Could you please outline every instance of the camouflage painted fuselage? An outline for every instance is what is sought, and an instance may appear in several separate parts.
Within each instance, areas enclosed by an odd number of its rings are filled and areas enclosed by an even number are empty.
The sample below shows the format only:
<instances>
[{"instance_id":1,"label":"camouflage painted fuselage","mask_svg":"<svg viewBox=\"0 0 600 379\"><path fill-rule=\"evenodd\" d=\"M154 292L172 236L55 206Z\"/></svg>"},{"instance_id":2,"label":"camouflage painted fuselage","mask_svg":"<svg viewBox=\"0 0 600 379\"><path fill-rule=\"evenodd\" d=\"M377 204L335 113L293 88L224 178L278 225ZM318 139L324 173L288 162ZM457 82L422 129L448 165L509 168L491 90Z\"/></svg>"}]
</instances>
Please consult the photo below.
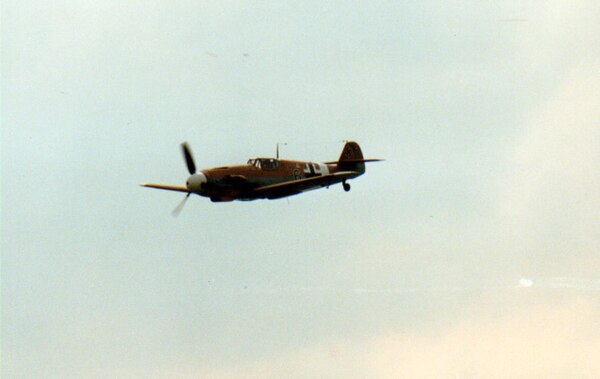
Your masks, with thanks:
<instances>
[{"instance_id":1,"label":"camouflage painted fuselage","mask_svg":"<svg viewBox=\"0 0 600 379\"><path fill-rule=\"evenodd\" d=\"M332 174L340 171L338 164L333 164L266 158L255 158L249 160L247 164L243 165L226 166L207 169L200 171L206 176L207 182L199 194L210 198L214 201L247 200L253 200L263 198L276 198L262 194L257 194L252 190L262 187ZM291 193L287 196L322 187L322 185L317 185L313 188ZM363 173L357 173L357 176Z\"/></svg>"}]
</instances>

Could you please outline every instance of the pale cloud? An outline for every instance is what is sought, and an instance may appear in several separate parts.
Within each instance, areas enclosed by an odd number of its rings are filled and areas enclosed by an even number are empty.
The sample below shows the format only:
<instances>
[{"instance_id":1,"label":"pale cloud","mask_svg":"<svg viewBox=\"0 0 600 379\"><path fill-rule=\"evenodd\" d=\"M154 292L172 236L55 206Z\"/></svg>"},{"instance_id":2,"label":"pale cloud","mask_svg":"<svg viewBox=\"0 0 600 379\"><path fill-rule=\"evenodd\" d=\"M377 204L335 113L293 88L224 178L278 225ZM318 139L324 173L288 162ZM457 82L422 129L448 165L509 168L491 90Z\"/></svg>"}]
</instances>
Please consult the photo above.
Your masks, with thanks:
<instances>
[{"instance_id":1,"label":"pale cloud","mask_svg":"<svg viewBox=\"0 0 600 379\"><path fill-rule=\"evenodd\" d=\"M496 221L499 228L505 227L514 238L529 238L529 246L539 248L551 244L568 241L570 249L584 253L596 253L600 245L600 172L600 83L596 67L582 65L574 68L553 96L527 119L522 123L522 132L517 140L511 153L508 174L502 177L498 186L500 190Z\"/></svg>"},{"instance_id":2,"label":"pale cloud","mask_svg":"<svg viewBox=\"0 0 600 379\"><path fill-rule=\"evenodd\" d=\"M596 19L600 13L600 7L598 1L588 0L571 1L557 0L541 2L505 2L499 6L501 14L508 20L517 20L518 22L504 24L506 28L512 28L512 36L514 44L522 58L521 63L523 69L538 70L544 71L550 66L563 65L567 68L570 63L589 59L597 59L598 53L598 45L595 41L600 30Z\"/></svg>"},{"instance_id":3,"label":"pale cloud","mask_svg":"<svg viewBox=\"0 0 600 379\"><path fill-rule=\"evenodd\" d=\"M600 308L597 302L579 297L576 301L557 307L550 305L539 306L533 305L499 318L482 315L477 312L466 320L440 333L409 334L400 332L375 339L372 344L373 348L369 357L373 370L381 377L497 377L502 378L557 377L596 377L600 372L600 363L595 357L600 348Z\"/></svg>"},{"instance_id":4,"label":"pale cloud","mask_svg":"<svg viewBox=\"0 0 600 379\"><path fill-rule=\"evenodd\" d=\"M508 174L500 178L497 211L499 218L493 221L518 236L523 232L541 238L551 236L580 242L579 249L596 250L600 245L600 174L600 87L597 35L599 31L596 19L600 9L597 2L585 0L570 2L556 0L541 5L534 3L505 5L505 13L523 18L522 28L515 32L515 44L523 61L522 69L545 70L554 65L552 80L540 101L517 125L519 131L508 155Z\"/></svg>"},{"instance_id":5,"label":"pale cloud","mask_svg":"<svg viewBox=\"0 0 600 379\"><path fill-rule=\"evenodd\" d=\"M409 331L399 329L362 339L351 339L334 341L288 353L276 355L220 371L187 373L179 376L186 377L202 376L216 378L324 377L435 378L491 377L506 378L527 378L534 377L557 378L568 377L591 378L600 375L600 362L596 358L600 345L600 306L594 297L576 297L570 301L557 304L551 301L525 306L510 306L498 316L496 306L489 307L485 299L465 311L466 317L459 322L442 327ZM512 293L502 302L513 304Z\"/></svg>"}]
</instances>

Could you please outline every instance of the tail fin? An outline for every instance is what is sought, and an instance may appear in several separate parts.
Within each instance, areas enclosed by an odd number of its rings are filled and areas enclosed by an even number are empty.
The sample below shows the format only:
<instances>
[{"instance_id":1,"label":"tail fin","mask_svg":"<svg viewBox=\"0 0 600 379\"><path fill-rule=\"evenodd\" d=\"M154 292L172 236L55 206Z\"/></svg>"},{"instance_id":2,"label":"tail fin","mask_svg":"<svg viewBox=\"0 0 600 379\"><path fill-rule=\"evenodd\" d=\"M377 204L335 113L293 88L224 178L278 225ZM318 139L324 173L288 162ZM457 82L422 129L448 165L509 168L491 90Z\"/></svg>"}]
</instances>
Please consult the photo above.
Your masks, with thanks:
<instances>
[{"instance_id":1,"label":"tail fin","mask_svg":"<svg viewBox=\"0 0 600 379\"><path fill-rule=\"evenodd\" d=\"M345 171L354 171L362 173L366 172L365 171L365 161L360 147L357 142L349 141L345 145L338 161L338 166L340 170Z\"/></svg>"}]
</instances>

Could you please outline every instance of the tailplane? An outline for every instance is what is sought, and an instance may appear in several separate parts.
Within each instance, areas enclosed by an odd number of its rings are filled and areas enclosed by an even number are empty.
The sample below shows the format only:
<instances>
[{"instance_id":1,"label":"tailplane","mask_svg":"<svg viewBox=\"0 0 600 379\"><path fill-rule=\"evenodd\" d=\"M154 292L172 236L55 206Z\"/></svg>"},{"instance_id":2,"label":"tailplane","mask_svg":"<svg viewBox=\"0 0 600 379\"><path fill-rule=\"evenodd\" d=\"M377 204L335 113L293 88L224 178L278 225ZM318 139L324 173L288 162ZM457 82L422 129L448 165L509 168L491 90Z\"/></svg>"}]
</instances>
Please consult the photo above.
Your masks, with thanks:
<instances>
[{"instance_id":1,"label":"tailplane","mask_svg":"<svg viewBox=\"0 0 600 379\"><path fill-rule=\"evenodd\" d=\"M373 162L382 161L382 159L364 159L361 149L357 142L349 141L344 145L342 152L338 161L328 162L324 162L327 164L337 164L339 171L352 171L357 172L361 174L365 172L365 163L369 162Z\"/></svg>"}]
</instances>

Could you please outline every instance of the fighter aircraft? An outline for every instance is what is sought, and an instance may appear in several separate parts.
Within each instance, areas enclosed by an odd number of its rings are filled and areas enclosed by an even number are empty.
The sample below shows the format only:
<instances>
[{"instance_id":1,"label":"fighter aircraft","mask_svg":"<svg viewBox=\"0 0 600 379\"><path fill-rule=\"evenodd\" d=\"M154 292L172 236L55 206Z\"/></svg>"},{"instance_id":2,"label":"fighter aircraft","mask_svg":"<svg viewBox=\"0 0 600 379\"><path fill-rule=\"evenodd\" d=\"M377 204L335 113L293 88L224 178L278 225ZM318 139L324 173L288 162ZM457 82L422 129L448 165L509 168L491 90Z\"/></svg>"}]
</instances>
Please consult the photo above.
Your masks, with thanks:
<instances>
[{"instance_id":1,"label":"fighter aircraft","mask_svg":"<svg viewBox=\"0 0 600 379\"><path fill-rule=\"evenodd\" d=\"M141 184L145 187L186 193L185 201L192 193L209 198L214 202L226 202L236 200L247 201L259 199L277 199L299 194L308 191L341 183L345 191L350 191L350 185L347 180L355 178L365 173L365 162L381 161L381 159L365 159L357 142L347 141L338 160L334 161L319 163L304 161L287 160L276 158L251 158L243 165L225 166L201 170L197 170L190 147L186 142L181 144L182 151L190 174L184 186L160 184Z\"/></svg>"}]
</instances>

